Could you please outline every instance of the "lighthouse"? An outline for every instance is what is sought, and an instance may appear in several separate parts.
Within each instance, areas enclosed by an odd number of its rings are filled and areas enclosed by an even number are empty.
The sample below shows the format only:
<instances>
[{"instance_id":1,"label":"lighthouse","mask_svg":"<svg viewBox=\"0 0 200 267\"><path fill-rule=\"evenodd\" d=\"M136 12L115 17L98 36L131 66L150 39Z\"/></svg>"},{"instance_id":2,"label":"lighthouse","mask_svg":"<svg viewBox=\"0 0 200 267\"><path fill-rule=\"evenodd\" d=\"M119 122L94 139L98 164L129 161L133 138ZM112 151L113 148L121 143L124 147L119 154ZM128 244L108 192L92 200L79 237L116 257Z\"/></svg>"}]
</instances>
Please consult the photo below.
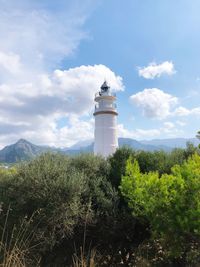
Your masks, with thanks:
<instances>
[{"instance_id":1,"label":"lighthouse","mask_svg":"<svg viewBox=\"0 0 200 267\"><path fill-rule=\"evenodd\" d=\"M94 137L95 135L94 148L94 154L96 155L100 155L104 157L107 157L115 152L118 147L117 123L117 116L118 116L116 104L116 95L112 93L111 94L110 88L107 83L106 80L102 85L99 92L95 94L95 102L97 102L95 106L94 116L95 118L95 130Z\"/></svg>"}]
</instances>

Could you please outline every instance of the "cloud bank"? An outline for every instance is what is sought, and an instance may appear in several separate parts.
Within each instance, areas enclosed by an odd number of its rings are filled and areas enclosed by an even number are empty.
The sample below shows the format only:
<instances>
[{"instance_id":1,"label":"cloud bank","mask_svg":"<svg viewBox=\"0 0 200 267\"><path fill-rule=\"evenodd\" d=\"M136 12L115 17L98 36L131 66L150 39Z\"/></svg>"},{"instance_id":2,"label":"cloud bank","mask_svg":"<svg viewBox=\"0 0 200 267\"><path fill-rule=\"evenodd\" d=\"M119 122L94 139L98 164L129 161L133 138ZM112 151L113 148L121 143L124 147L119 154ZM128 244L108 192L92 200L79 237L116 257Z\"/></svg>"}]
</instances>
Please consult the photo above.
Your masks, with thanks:
<instances>
[{"instance_id":1,"label":"cloud bank","mask_svg":"<svg viewBox=\"0 0 200 267\"><path fill-rule=\"evenodd\" d=\"M83 2L79 0L70 1L60 0L59 3L52 0L47 1L31 0L0 0L1 7L0 12L0 129L0 147L15 141L20 138L25 138L35 143L58 146L69 146L81 139L91 138L93 134L93 121L87 117L92 112L94 94L98 89L106 77L109 81L111 86L116 91L123 90L123 85L122 78L104 65L84 66L69 69L61 68L63 61L70 57L76 52L81 41L88 38L88 33L84 28L85 23L91 12L95 6L94 2L89 0Z\"/></svg>"},{"instance_id":2,"label":"cloud bank","mask_svg":"<svg viewBox=\"0 0 200 267\"><path fill-rule=\"evenodd\" d=\"M149 118L165 119L169 114L170 116L171 109L174 105L178 103L178 99L176 97L164 92L161 90L157 88L151 88L149 89L145 89L142 91L135 94L130 97L130 101L138 107L141 108L143 115Z\"/></svg>"},{"instance_id":3,"label":"cloud bank","mask_svg":"<svg viewBox=\"0 0 200 267\"><path fill-rule=\"evenodd\" d=\"M181 107L176 108L173 114L174 116L178 116L183 117L189 116L191 115L200 116L200 107L192 108L193 109L188 109L184 107L180 106Z\"/></svg>"},{"instance_id":4,"label":"cloud bank","mask_svg":"<svg viewBox=\"0 0 200 267\"><path fill-rule=\"evenodd\" d=\"M146 67L139 67L138 70L139 76L144 78L147 79L153 79L157 77L159 77L164 74L168 75L172 75L176 72L174 66L172 62L166 61L160 64L156 64L155 62L151 63Z\"/></svg>"},{"instance_id":5,"label":"cloud bank","mask_svg":"<svg viewBox=\"0 0 200 267\"><path fill-rule=\"evenodd\" d=\"M42 143L58 146L68 146L81 139L80 135L82 132L82 138L87 139L93 132L89 121L81 121L81 116L91 115L94 104L94 94L98 91L101 84L105 77L109 80L112 91L118 91L123 90L123 85L122 78L118 76L107 67L103 65L95 65L93 66L82 66L65 70L56 70L49 74L40 74L34 78L36 80L28 83L10 84L4 84L0 86L0 123L1 135L10 134L10 138L14 139L15 135ZM66 118L66 126L60 128L57 122L62 118ZM11 130L16 135L11 134ZM72 117L77 119L71 120Z\"/></svg>"}]
</instances>

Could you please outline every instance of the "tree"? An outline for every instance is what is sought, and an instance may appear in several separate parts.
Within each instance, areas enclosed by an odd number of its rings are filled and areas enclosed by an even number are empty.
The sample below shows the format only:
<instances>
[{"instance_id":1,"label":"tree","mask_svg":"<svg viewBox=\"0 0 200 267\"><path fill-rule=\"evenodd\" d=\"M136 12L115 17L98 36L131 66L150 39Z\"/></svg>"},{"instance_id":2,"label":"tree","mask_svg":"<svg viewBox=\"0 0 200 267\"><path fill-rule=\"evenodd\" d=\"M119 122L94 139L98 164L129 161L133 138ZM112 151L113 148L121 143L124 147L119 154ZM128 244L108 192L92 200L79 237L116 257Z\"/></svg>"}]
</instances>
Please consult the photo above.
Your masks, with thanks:
<instances>
[{"instance_id":1,"label":"tree","mask_svg":"<svg viewBox=\"0 0 200 267\"><path fill-rule=\"evenodd\" d=\"M196 135L196 138L200 140L200 131L198 131ZM200 148L200 143L198 146L199 150Z\"/></svg>"},{"instance_id":2,"label":"tree","mask_svg":"<svg viewBox=\"0 0 200 267\"><path fill-rule=\"evenodd\" d=\"M182 257L187 251L188 247L194 240L199 238L200 234L200 156L195 154L180 166L181 165L175 165L172 169L172 174L163 174L160 178L158 172L141 173L139 165L137 161L130 158L127 163L125 176L123 176L121 186L121 191L124 197L127 199L129 206L132 210L133 215L141 219L149 222L152 230L152 236L159 238L163 238L166 246L168 246L169 254L174 257Z\"/></svg>"},{"instance_id":3,"label":"tree","mask_svg":"<svg viewBox=\"0 0 200 267\"><path fill-rule=\"evenodd\" d=\"M200 140L200 131L198 131L196 135L196 138Z\"/></svg>"},{"instance_id":4,"label":"tree","mask_svg":"<svg viewBox=\"0 0 200 267\"><path fill-rule=\"evenodd\" d=\"M125 173L126 166L126 162L130 156L134 157L136 154L136 152L134 150L127 146L123 146L122 148L117 149L117 150L109 159L110 165L111 167L110 172L110 176L109 178L111 183L114 187L118 189L118 185L119 186L121 182L121 178Z\"/></svg>"},{"instance_id":5,"label":"tree","mask_svg":"<svg viewBox=\"0 0 200 267\"><path fill-rule=\"evenodd\" d=\"M13 225L20 228L21 221L25 218L33 220L27 232L34 233L33 240L33 245L37 244L35 254L38 252L42 257L42 264L45 266L53 262L55 266L64 266L61 262L67 255L68 265L65 262L65 266L70 266L75 244L79 249L83 243L83 235L87 235L88 248L92 244L93 246L97 245L105 248L105 243L112 243L108 236L114 235L112 226L116 211L118 202L118 195L115 189L113 189L108 179L110 168L109 162L100 157L96 157L92 155L82 155L74 157L70 157L59 154L46 153L38 157L31 161L18 166L14 175L0 179L0 188L5 187L6 194L1 195L2 211L0 218L0 236L5 220L7 209L11 207L7 224L7 228L12 232Z\"/></svg>"},{"instance_id":6,"label":"tree","mask_svg":"<svg viewBox=\"0 0 200 267\"><path fill-rule=\"evenodd\" d=\"M144 173L152 171L157 171L161 174L165 172L166 171L167 161L169 156L165 151L159 150L161 151L151 151L153 152L147 151L139 151L136 156L136 158L139 164L141 172Z\"/></svg>"}]
</instances>

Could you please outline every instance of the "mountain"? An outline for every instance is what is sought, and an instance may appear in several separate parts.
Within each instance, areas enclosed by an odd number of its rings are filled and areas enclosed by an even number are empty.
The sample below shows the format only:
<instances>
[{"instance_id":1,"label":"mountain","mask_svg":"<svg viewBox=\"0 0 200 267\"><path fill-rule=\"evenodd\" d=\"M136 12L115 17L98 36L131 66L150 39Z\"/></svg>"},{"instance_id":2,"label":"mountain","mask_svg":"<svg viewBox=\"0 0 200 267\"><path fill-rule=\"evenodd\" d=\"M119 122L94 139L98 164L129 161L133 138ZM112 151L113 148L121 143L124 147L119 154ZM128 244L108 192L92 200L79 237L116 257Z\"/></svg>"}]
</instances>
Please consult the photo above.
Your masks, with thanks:
<instances>
[{"instance_id":1,"label":"mountain","mask_svg":"<svg viewBox=\"0 0 200 267\"><path fill-rule=\"evenodd\" d=\"M161 145L145 144L130 138L119 138L118 141L119 143L119 147L126 146L128 146L136 150L140 150L151 151L163 149L163 150L167 151L171 150L171 148L166 146ZM81 152L84 153L89 152L93 152L94 143L93 140L88 140L86 141L81 141L77 143L71 147L63 150L65 154L77 154Z\"/></svg>"},{"instance_id":2,"label":"mountain","mask_svg":"<svg viewBox=\"0 0 200 267\"><path fill-rule=\"evenodd\" d=\"M77 150L84 149L89 146L93 143L93 140L86 140L84 141L80 141L75 144L69 148L67 149L70 150Z\"/></svg>"},{"instance_id":3,"label":"mountain","mask_svg":"<svg viewBox=\"0 0 200 267\"><path fill-rule=\"evenodd\" d=\"M63 149L35 145L23 139L21 139L14 144L7 146L0 151L0 162L5 163L14 163L20 161L28 160L40 154L48 151L59 152L68 155L76 155L80 153L92 153L93 151L94 144L92 140L85 141L81 141L77 143L71 147ZM179 138L169 139L159 139L138 141L133 139L127 138L119 138L119 148L125 145L137 150L151 151L160 150L171 151L173 148L178 147L182 148L186 147L186 142L192 142L196 147L199 143L199 140L195 139L196 138L190 139Z\"/></svg>"},{"instance_id":4,"label":"mountain","mask_svg":"<svg viewBox=\"0 0 200 267\"><path fill-rule=\"evenodd\" d=\"M140 142L133 139L127 138L120 138L118 139L119 145L119 147L126 146L128 146L136 150L153 151L157 150L161 150L161 149L166 151L170 151L171 149L169 147L161 145L162 144L156 145L155 145L148 143L150 144L145 144Z\"/></svg>"},{"instance_id":5,"label":"mountain","mask_svg":"<svg viewBox=\"0 0 200 267\"><path fill-rule=\"evenodd\" d=\"M14 144L9 145L0 150L0 163L14 163L16 162L28 160L33 158L45 152L49 151L54 152L58 152L69 155L75 155L81 153L89 153L93 151L93 145L92 141L82 142L80 142L73 146L69 148L62 149L49 147L47 146L41 146L35 145L28 141L23 139L21 139Z\"/></svg>"},{"instance_id":6,"label":"mountain","mask_svg":"<svg viewBox=\"0 0 200 267\"><path fill-rule=\"evenodd\" d=\"M18 140L15 144L9 145L4 148L1 150L0 151L0 162L13 163L19 161L27 160L32 158L44 152L49 150L49 148L35 145L23 139Z\"/></svg>"},{"instance_id":7,"label":"mountain","mask_svg":"<svg viewBox=\"0 0 200 267\"><path fill-rule=\"evenodd\" d=\"M186 148L186 146L187 142L193 143L197 147L200 142L198 139L194 138L181 138L161 139L145 140L139 141L129 138L120 138L118 139L119 145L119 147L126 146L128 146L136 150L152 151L159 150L170 151L174 148ZM67 149L65 149L65 153L68 154L77 154L81 152L84 153L88 152L92 152L94 144L92 140L88 140L86 141L81 141L77 143L73 146Z\"/></svg>"},{"instance_id":8,"label":"mountain","mask_svg":"<svg viewBox=\"0 0 200 267\"><path fill-rule=\"evenodd\" d=\"M169 139L162 139L144 140L140 141L140 143L147 145L160 146L164 146L172 148L178 147L176 148L185 148L187 143L188 142L192 143L196 146L198 146L200 142L197 138L173 138Z\"/></svg>"},{"instance_id":9,"label":"mountain","mask_svg":"<svg viewBox=\"0 0 200 267\"><path fill-rule=\"evenodd\" d=\"M82 153L92 153L93 151L94 144L93 142L88 145L84 146L77 147L79 146L75 146L75 149L74 147L73 145L71 148L70 148L62 150L62 154L63 153L67 155L76 155Z\"/></svg>"}]
</instances>

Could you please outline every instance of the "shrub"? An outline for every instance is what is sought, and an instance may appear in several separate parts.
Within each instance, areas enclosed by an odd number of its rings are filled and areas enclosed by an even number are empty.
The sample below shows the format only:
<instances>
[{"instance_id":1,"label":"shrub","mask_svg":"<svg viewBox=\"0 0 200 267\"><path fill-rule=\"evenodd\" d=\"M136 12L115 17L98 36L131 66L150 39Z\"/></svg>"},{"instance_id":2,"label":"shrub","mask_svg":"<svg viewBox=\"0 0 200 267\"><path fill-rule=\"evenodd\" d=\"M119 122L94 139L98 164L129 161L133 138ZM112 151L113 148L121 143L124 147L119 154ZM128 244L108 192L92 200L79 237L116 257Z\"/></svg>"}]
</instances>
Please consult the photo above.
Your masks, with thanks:
<instances>
[{"instance_id":1,"label":"shrub","mask_svg":"<svg viewBox=\"0 0 200 267\"><path fill-rule=\"evenodd\" d=\"M84 190L86 180L84 175L70 167L70 162L68 158L60 155L45 154L26 164L21 165L18 169L16 175L7 180L7 193L4 199L4 210L10 205L12 210L10 213L10 222L12 218L13 223L16 223L26 216L30 218L36 211L38 215L37 217L38 231L36 231L35 236L39 241L44 243L43 247L45 250L45 245L52 247L65 236L72 234L74 226L83 216L85 207L81 203L81 195Z\"/></svg>"},{"instance_id":2,"label":"shrub","mask_svg":"<svg viewBox=\"0 0 200 267\"><path fill-rule=\"evenodd\" d=\"M5 211L11 206L8 226L11 232L14 224L19 226L24 217L30 218L34 214L34 220L32 226L34 229L34 243L41 243L37 248L38 252L43 255L42 264L55 260L58 248L63 253L63 248L67 249L68 261L70 261L74 250L74 243L79 248L83 241L84 230L88 236L88 241L101 242L99 231L95 231L96 227L103 229L103 222L107 225L106 221L110 222L115 209L118 198L117 193L112 187L108 180L109 164L102 158L89 155L81 155L73 158L58 154L53 154L47 153L36 158L32 161L18 166L16 173L0 181L0 187L3 186L6 190L6 194L1 196L3 213L0 221L2 226ZM89 226L93 235L89 238ZM62 266L61 263L57 264Z\"/></svg>"},{"instance_id":3,"label":"shrub","mask_svg":"<svg viewBox=\"0 0 200 267\"><path fill-rule=\"evenodd\" d=\"M117 151L109 158L110 166L110 173L109 178L111 183L114 187L118 189L118 187L120 184L122 175L126 174L125 173L126 166L126 162L130 156L135 157L136 153L134 150L129 147L125 146L124 147L117 149Z\"/></svg>"},{"instance_id":4,"label":"shrub","mask_svg":"<svg viewBox=\"0 0 200 267\"><path fill-rule=\"evenodd\" d=\"M189 253L193 245L199 240L200 234L200 156L196 154L182 165L177 165L172 168L172 174L163 174L160 178L158 172L151 172L143 174L141 172L137 161L130 158L127 163L126 170L126 175L122 178L121 189L123 195L128 201L129 206L132 210L133 215L149 222L152 230L152 238L161 238L168 250L168 256L174 258L178 257L180 258Z\"/></svg>"}]
</instances>

